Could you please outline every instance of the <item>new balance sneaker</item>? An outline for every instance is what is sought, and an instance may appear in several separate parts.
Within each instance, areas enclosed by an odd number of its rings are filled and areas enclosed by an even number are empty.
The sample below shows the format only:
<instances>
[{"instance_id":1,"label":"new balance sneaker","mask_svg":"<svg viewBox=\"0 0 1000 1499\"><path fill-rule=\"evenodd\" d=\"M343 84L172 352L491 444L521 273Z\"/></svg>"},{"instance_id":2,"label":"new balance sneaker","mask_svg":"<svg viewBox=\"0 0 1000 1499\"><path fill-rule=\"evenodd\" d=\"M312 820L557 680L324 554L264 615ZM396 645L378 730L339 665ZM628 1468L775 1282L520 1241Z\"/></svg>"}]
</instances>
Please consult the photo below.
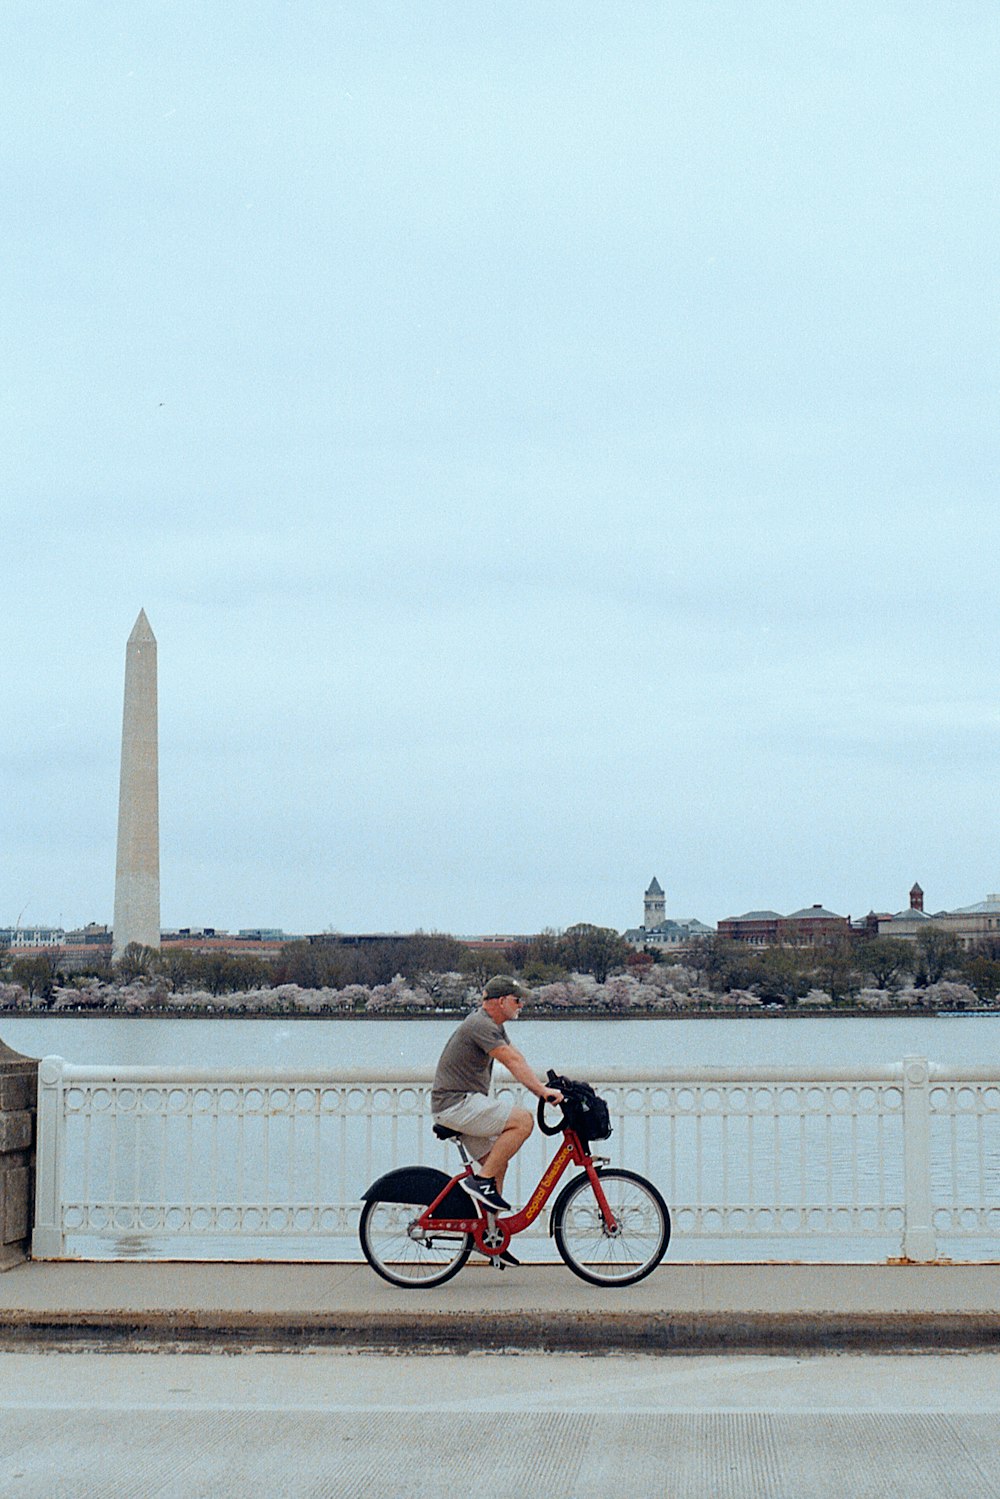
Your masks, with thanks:
<instances>
[{"instance_id":1,"label":"new balance sneaker","mask_svg":"<svg viewBox=\"0 0 1000 1499\"><path fill-rule=\"evenodd\" d=\"M491 1265L497 1268L502 1269L521 1265L521 1261L508 1249L503 1251L499 1254L491 1253L487 1250L480 1251Z\"/></svg>"},{"instance_id":2,"label":"new balance sneaker","mask_svg":"<svg viewBox=\"0 0 1000 1499\"><path fill-rule=\"evenodd\" d=\"M494 1179L482 1176L472 1175L461 1180L460 1185L466 1193L489 1210L495 1212L509 1210L510 1205L499 1193Z\"/></svg>"}]
</instances>

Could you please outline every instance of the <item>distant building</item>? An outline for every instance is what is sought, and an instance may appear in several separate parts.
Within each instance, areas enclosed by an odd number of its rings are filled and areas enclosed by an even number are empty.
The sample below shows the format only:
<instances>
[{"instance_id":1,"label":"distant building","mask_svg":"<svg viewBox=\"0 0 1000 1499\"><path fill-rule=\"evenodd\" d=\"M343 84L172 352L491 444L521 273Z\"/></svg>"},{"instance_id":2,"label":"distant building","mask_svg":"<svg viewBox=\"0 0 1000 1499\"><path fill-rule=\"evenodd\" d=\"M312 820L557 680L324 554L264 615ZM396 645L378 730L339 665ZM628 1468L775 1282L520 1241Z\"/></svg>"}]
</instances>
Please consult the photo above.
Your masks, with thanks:
<instances>
[{"instance_id":1,"label":"distant building","mask_svg":"<svg viewBox=\"0 0 1000 1499\"><path fill-rule=\"evenodd\" d=\"M725 918L718 923L718 935L726 940L744 943L755 946L773 946L779 944L779 927L783 919L779 913L772 910L767 909L749 911L738 917Z\"/></svg>"},{"instance_id":2,"label":"distant building","mask_svg":"<svg viewBox=\"0 0 1000 1499\"><path fill-rule=\"evenodd\" d=\"M496 948L502 950L511 947L529 944L533 939L533 935L519 934L486 934L477 936L461 935L454 939L466 946L477 948Z\"/></svg>"},{"instance_id":3,"label":"distant building","mask_svg":"<svg viewBox=\"0 0 1000 1499\"><path fill-rule=\"evenodd\" d=\"M946 928L953 931L963 946L967 947L982 939L1000 935L1000 892L986 895L984 900L973 905L950 912L945 919Z\"/></svg>"},{"instance_id":4,"label":"distant building","mask_svg":"<svg viewBox=\"0 0 1000 1499\"><path fill-rule=\"evenodd\" d=\"M932 921L931 916L924 911L924 892L916 882L910 892L908 908L892 914L878 915L878 936L891 936L913 941L921 927Z\"/></svg>"},{"instance_id":5,"label":"distant building","mask_svg":"<svg viewBox=\"0 0 1000 1499\"><path fill-rule=\"evenodd\" d=\"M0 927L0 947L8 947L13 950L28 949L46 949L61 946L65 938L64 928L33 926Z\"/></svg>"},{"instance_id":6,"label":"distant building","mask_svg":"<svg viewBox=\"0 0 1000 1499\"><path fill-rule=\"evenodd\" d=\"M820 902L783 918L779 928L780 939L783 945L794 945L807 946L851 935L851 919L829 911Z\"/></svg>"},{"instance_id":7,"label":"distant building","mask_svg":"<svg viewBox=\"0 0 1000 1499\"><path fill-rule=\"evenodd\" d=\"M65 946L103 947L112 945L112 931L106 924L91 922L81 928L67 931L65 935Z\"/></svg>"},{"instance_id":8,"label":"distant building","mask_svg":"<svg viewBox=\"0 0 1000 1499\"><path fill-rule=\"evenodd\" d=\"M1000 937L1000 894L990 894L976 904L951 911L944 910L931 914L924 911L924 893L916 883L910 893L910 906L896 914L878 917L878 934L915 942L918 932L927 927L934 927L954 935L962 946L967 948L984 939Z\"/></svg>"},{"instance_id":9,"label":"distant building","mask_svg":"<svg viewBox=\"0 0 1000 1499\"><path fill-rule=\"evenodd\" d=\"M714 929L694 918L678 919L668 919L665 914L665 895L655 875L643 896L643 924L638 928L625 930L624 939L638 949L648 948L659 951L682 951L699 938L714 935Z\"/></svg>"},{"instance_id":10,"label":"distant building","mask_svg":"<svg viewBox=\"0 0 1000 1499\"><path fill-rule=\"evenodd\" d=\"M66 931L61 928L34 927L0 928L0 949L7 947L13 951L44 950L52 954L67 972L85 970L98 959L111 956L112 932L107 925L91 922L83 927ZM254 954L263 958L277 958L285 944L296 939L279 929L262 928L242 930L237 936L222 929L207 927L162 930L160 936L161 949L238 954Z\"/></svg>"},{"instance_id":11,"label":"distant building","mask_svg":"<svg viewBox=\"0 0 1000 1499\"><path fill-rule=\"evenodd\" d=\"M357 933L325 932L317 934L309 934L303 939L311 945L320 946L368 947L399 941L402 933Z\"/></svg>"},{"instance_id":12,"label":"distant building","mask_svg":"<svg viewBox=\"0 0 1000 1499\"><path fill-rule=\"evenodd\" d=\"M851 931L850 917L839 916L818 903L785 916L772 910L750 911L741 916L723 919L718 925L718 935L727 940L760 947L773 946L810 946L848 936Z\"/></svg>"},{"instance_id":13,"label":"distant building","mask_svg":"<svg viewBox=\"0 0 1000 1499\"><path fill-rule=\"evenodd\" d=\"M236 955L252 954L265 958L277 958L284 944L295 939L277 929L248 929L236 934L210 926L161 930L160 938L162 950L187 951L201 953L220 952Z\"/></svg>"}]
</instances>

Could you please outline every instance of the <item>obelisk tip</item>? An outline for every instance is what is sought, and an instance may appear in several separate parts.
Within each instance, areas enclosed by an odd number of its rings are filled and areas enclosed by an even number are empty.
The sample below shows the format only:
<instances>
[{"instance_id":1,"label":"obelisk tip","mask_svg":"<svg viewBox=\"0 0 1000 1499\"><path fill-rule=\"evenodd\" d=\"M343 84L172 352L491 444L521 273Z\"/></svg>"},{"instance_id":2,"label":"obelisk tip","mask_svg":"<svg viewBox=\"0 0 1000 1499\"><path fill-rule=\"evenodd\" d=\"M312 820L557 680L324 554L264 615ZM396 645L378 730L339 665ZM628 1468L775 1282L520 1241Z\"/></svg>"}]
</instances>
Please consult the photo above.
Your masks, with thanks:
<instances>
[{"instance_id":1,"label":"obelisk tip","mask_svg":"<svg viewBox=\"0 0 1000 1499\"><path fill-rule=\"evenodd\" d=\"M128 644L156 642L144 609L140 609L140 611L128 640Z\"/></svg>"}]
</instances>

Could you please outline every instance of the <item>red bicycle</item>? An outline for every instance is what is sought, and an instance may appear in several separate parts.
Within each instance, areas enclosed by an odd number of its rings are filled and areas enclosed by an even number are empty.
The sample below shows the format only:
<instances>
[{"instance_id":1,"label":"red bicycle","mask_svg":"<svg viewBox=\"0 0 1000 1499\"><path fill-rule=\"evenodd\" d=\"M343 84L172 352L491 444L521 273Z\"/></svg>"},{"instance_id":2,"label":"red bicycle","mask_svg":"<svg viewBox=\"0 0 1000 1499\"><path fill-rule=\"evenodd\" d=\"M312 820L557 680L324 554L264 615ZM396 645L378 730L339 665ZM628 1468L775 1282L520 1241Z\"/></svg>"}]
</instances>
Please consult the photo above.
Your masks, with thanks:
<instances>
[{"instance_id":1,"label":"red bicycle","mask_svg":"<svg viewBox=\"0 0 1000 1499\"><path fill-rule=\"evenodd\" d=\"M509 1214L493 1214L480 1207L464 1191L459 1183L475 1169L456 1132L435 1124L434 1133L441 1139L455 1139L465 1166L451 1179L442 1171L426 1166L400 1167L379 1178L366 1190L359 1228L361 1246L368 1263L382 1278L400 1287L429 1287L440 1285L458 1273L475 1249L498 1265L513 1238L535 1222L568 1166L583 1167L561 1191L550 1214L549 1231L565 1264L583 1280L602 1286L625 1286L641 1280L659 1264L670 1242L670 1214L657 1187L637 1173L609 1166L609 1158L591 1155L590 1142L567 1123L565 1112L559 1124L547 1125L544 1101L538 1101L538 1122L545 1135L563 1134L562 1143L524 1207Z\"/></svg>"}]
</instances>

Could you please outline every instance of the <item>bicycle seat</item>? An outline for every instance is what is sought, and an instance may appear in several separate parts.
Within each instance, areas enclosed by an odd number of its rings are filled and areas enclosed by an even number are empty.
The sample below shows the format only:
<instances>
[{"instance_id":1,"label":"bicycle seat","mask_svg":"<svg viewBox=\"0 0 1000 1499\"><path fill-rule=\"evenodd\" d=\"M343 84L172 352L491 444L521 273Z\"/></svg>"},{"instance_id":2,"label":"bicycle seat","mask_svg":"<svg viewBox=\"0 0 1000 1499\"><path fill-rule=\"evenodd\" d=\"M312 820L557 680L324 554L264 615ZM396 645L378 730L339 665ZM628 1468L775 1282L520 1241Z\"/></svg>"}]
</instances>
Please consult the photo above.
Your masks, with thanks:
<instances>
[{"instance_id":1,"label":"bicycle seat","mask_svg":"<svg viewBox=\"0 0 1000 1499\"><path fill-rule=\"evenodd\" d=\"M460 1132L443 1125L435 1123L432 1127L436 1137L442 1140L457 1138Z\"/></svg>"}]
</instances>

